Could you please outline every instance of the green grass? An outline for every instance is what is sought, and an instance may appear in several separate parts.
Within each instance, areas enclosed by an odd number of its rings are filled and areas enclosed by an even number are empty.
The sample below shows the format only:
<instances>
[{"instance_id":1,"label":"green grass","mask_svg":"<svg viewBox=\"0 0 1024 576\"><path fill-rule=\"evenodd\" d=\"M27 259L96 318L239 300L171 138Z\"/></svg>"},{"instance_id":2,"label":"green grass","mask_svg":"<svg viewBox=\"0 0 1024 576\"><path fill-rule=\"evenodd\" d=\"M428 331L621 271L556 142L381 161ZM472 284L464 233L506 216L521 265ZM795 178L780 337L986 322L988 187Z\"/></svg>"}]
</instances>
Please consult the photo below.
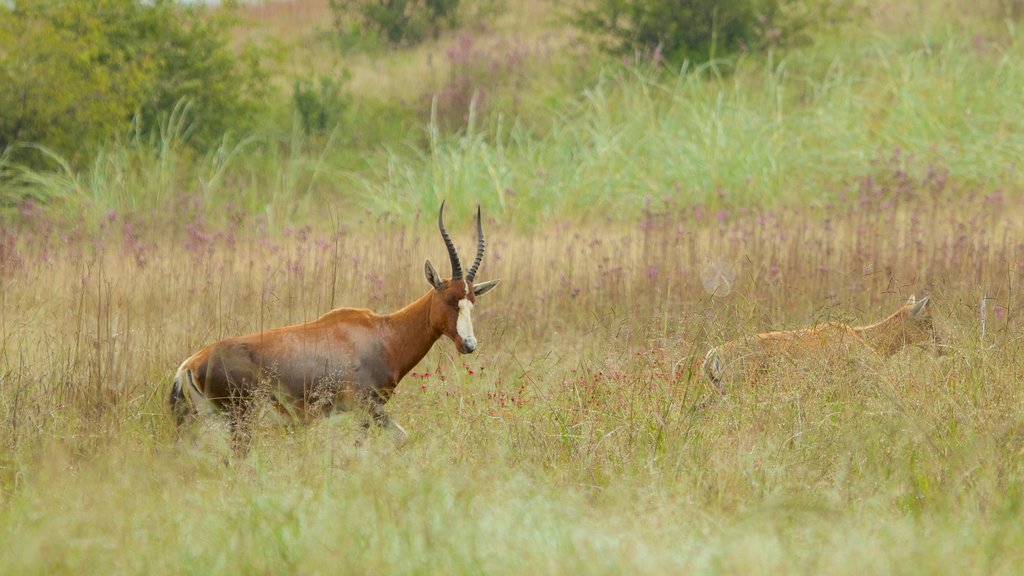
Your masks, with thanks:
<instances>
[{"instance_id":1,"label":"green grass","mask_svg":"<svg viewBox=\"0 0 1024 576\"><path fill-rule=\"evenodd\" d=\"M393 310L424 293L423 258L444 262L444 249L432 222L386 223L334 232L316 226L306 235L262 234L251 218L230 229L194 236L175 213L139 239L123 233L121 216L94 233L68 237L57 222L37 216L5 239L0 286L0 510L0 573L317 573L381 571L399 573L831 573L1014 574L1024 548L1021 514L1024 350L1020 333L1022 212L1018 204L935 187L934 180L900 180L891 165L882 190L828 209L790 208L717 218L685 209L624 230L546 225L527 235L510 226L488 226L489 250L479 278L504 280L473 309L480 351L462 357L443 339L400 385L387 410L410 432L410 443L398 450L387 436L374 436L363 453L354 448L359 421L350 415L288 429L261 426L249 454L231 460L224 426L210 423L176 434L166 403L171 376L184 357L217 338L309 320L338 304ZM864 324L882 318L921 290L930 293L949 354L938 357L913 347L888 360L863 354L839 364L803 357L703 408L711 391L687 369L710 345L757 331L798 328L828 319ZM730 294L712 299L701 284L701 273L711 255L738 271ZM468 227L452 226L457 244L471 246Z\"/></svg>"},{"instance_id":2,"label":"green grass","mask_svg":"<svg viewBox=\"0 0 1024 576\"><path fill-rule=\"evenodd\" d=\"M1021 559L1020 498L1017 466L1012 473L993 466L1008 454L970 429L957 438L970 448L934 448L915 429L920 413L903 414L869 391L843 398L846 407L804 396L802 409L779 409L776 401L757 402L763 432L728 424L729 420L749 421L751 408L731 407L713 416L672 415L667 423L665 447L657 452L647 435L624 426L579 428L579 453L594 449L611 479L597 481L568 454L545 467L526 457L507 454L518 446L539 452L542 438L531 439L506 421L528 416L520 413L489 421L476 415L448 415L417 402L423 412L415 442L399 454L382 442L357 458L345 449L351 437L321 428L292 438L276 436L245 462L226 469L217 462L161 448L114 445L86 463L55 454L25 479L17 497L5 502L3 570L20 573L319 573L381 571L392 573L523 573L598 574L611 572L776 573L1013 573ZM535 417L533 436L548 436L556 431L548 418ZM635 436L632 442L614 440L615 434Z\"/></svg>"},{"instance_id":3,"label":"green grass","mask_svg":"<svg viewBox=\"0 0 1024 576\"><path fill-rule=\"evenodd\" d=\"M905 45L870 36L855 50L829 43L785 56L725 62L721 77L709 66L679 74L655 74L635 69L607 68L596 85L570 105L553 111L559 119L546 134L537 134L508 120L490 125L491 130L437 143L429 151L411 158L391 154L386 172L379 171L365 181L366 197L381 209L399 212L414 207L435 205L441 197L464 203L480 202L507 217L537 220L556 215L572 219L598 220L610 213L628 219L638 217L645 198L677 204L703 203L750 207L809 201L820 203L833 200L854 178L876 172L875 162L897 152L909 169L944 168L967 188L1020 187L1018 161L1024 149L1020 116L1013 112L1024 84L1019 65L1020 48L1015 42L994 53L977 54L964 37L954 35L936 43Z\"/></svg>"},{"instance_id":4,"label":"green grass","mask_svg":"<svg viewBox=\"0 0 1024 576\"><path fill-rule=\"evenodd\" d=\"M58 171L59 176L32 174L18 192L58 200L75 214L165 209L180 195L200 195L211 217L223 218L230 206L286 224L322 219L325 203L344 213L392 214L407 219L434 210L441 200L470 205L479 202L495 217L527 226L555 217L576 221L628 220L639 215L647 198L656 206L700 203L731 207L833 201L856 178L878 172L878 162L895 154L906 170L920 173L940 167L965 189L1017 189L1021 182L1017 165L1024 152L1024 127L1016 109L1024 82L1018 62L1023 55L1014 34L989 33L982 42L969 32L944 32L918 37L888 37L866 32L783 54L741 58L677 72L607 63L589 88L518 116L494 106L455 136L428 122L393 133L385 147L353 141L352 130L409 121L402 113L387 121L387 108L366 108L328 136L311 140L293 129L291 136L267 134L228 138L218 149L199 155L175 142L173 125L168 137L152 142L133 139L102 152L87 170ZM567 62L554 55L550 63L534 63L542 79L544 67ZM546 93L541 78L523 93Z\"/></svg>"}]
</instances>

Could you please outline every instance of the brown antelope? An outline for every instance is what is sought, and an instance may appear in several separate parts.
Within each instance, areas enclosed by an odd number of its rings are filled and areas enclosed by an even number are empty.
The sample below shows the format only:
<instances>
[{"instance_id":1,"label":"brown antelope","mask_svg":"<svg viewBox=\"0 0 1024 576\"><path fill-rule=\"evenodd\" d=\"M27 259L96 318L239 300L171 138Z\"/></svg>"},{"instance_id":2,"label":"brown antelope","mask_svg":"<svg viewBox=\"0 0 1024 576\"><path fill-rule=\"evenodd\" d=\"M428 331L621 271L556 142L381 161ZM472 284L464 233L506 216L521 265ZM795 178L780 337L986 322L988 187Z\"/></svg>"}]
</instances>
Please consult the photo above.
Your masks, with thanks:
<instances>
[{"instance_id":1,"label":"brown antelope","mask_svg":"<svg viewBox=\"0 0 1024 576\"><path fill-rule=\"evenodd\" d=\"M884 320L867 326L855 327L836 322L828 322L806 329L761 333L727 342L709 350L704 359L697 362L698 369L702 369L705 376L723 392L719 385L723 377L730 368L741 364L753 368L755 374L764 370L768 361L774 358L803 354L817 354L821 355L852 352L857 349L869 349L883 356L891 356L907 345L931 342L936 352L942 353L942 345L933 323L928 296L918 300L912 295L901 308Z\"/></svg>"},{"instance_id":2,"label":"brown antelope","mask_svg":"<svg viewBox=\"0 0 1024 576\"><path fill-rule=\"evenodd\" d=\"M429 260L425 262L425 277L432 288L420 298L391 314L379 315L367 309L337 308L310 322L222 340L209 345L185 360L177 371L170 394L170 404L178 425L198 413L200 406L226 413L236 449L244 448L246 439L244 418L262 389L280 412L302 421L363 406L377 425L394 433L398 442L403 444L408 434L382 410L400 381L426 354L442 335L450 337L460 354L472 354L478 347L470 315L477 297L493 289L500 280L473 283L485 251L480 209L477 215L478 244L475 260L465 276L455 247L443 224L443 202L437 223L447 249L452 269L452 279L443 280Z\"/></svg>"}]
</instances>

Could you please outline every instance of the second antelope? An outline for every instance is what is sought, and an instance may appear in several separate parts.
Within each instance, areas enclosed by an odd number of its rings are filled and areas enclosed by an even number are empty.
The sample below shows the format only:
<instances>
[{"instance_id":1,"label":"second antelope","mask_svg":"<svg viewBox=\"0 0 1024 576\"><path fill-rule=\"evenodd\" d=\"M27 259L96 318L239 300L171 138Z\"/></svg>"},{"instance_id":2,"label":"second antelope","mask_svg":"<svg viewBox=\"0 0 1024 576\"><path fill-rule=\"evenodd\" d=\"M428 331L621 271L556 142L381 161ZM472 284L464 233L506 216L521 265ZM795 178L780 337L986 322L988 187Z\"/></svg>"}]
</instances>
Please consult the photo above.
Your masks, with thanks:
<instances>
[{"instance_id":1,"label":"second antelope","mask_svg":"<svg viewBox=\"0 0 1024 576\"><path fill-rule=\"evenodd\" d=\"M755 375L765 370L770 359L802 354L826 355L831 354L847 354L858 349L869 349L883 356L891 356L908 345L930 342L938 354L942 352L942 345L933 323L928 295L917 301L913 294L901 308L884 320L867 326L855 327L836 322L828 322L806 329L761 333L727 342L709 350L704 359L696 365L722 393L721 380L733 369L743 367L752 370Z\"/></svg>"},{"instance_id":2,"label":"second antelope","mask_svg":"<svg viewBox=\"0 0 1024 576\"><path fill-rule=\"evenodd\" d=\"M408 436L382 409L403 377L427 354L439 337L448 336L461 354L473 353L478 345L470 315L477 297L496 287L498 280L473 283L486 250L479 208L477 215L477 252L472 266L464 276L458 253L443 224L443 202L437 222L451 262L452 278L443 280L428 259L425 263L425 277L432 288L421 297L392 314L378 315L367 309L338 308L327 313L315 321L227 339L209 345L185 360L176 372L170 395L170 405L179 425L204 406L227 413L236 449L244 448L246 415L261 393L265 393L281 411L302 421L361 406L368 410L375 424L393 432L401 444Z\"/></svg>"}]
</instances>

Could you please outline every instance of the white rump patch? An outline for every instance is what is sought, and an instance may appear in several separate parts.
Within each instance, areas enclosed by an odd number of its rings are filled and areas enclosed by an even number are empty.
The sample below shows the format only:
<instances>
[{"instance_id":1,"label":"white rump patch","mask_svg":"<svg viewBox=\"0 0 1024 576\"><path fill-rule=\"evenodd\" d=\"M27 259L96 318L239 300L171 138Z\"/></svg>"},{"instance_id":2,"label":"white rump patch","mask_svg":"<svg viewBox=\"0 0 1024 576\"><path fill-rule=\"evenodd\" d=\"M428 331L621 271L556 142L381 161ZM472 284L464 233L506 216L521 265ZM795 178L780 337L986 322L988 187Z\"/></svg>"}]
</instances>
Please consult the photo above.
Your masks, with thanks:
<instances>
[{"instance_id":1,"label":"white rump patch","mask_svg":"<svg viewBox=\"0 0 1024 576\"><path fill-rule=\"evenodd\" d=\"M471 312L474 304L467 299L462 299L458 302L459 314L457 320L457 330L460 337L464 340L471 338L475 339L471 317Z\"/></svg>"},{"instance_id":2,"label":"white rump patch","mask_svg":"<svg viewBox=\"0 0 1024 576\"><path fill-rule=\"evenodd\" d=\"M181 373L182 385L198 415L202 416L206 416L219 413L219 411L213 403L198 389L193 376L193 372L191 368L185 368L184 373Z\"/></svg>"},{"instance_id":3,"label":"white rump patch","mask_svg":"<svg viewBox=\"0 0 1024 576\"><path fill-rule=\"evenodd\" d=\"M712 382L717 383L721 380L723 373L723 368L717 347L709 349L705 357L704 366L705 374Z\"/></svg>"}]
</instances>

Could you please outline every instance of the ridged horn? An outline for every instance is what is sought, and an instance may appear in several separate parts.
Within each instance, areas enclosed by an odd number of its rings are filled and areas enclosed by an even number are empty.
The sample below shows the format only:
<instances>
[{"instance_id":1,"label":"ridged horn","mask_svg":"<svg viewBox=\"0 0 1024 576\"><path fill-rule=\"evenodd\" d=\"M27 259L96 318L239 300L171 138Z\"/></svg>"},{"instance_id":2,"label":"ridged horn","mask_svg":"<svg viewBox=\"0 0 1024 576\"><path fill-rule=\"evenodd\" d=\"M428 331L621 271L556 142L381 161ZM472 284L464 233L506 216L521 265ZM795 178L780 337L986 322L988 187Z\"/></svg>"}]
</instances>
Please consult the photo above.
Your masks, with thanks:
<instances>
[{"instance_id":1,"label":"ridged horn","mask_svg":"<svg viewBox=\"0 0 1024 576\"><path fill-rule=\"evenodd\" d=\"M442 202L439 212L438 222L439 230L447 248L451 264L452 272L452 280L460 280L463 276L460 260L456 248L444 226L443 219L443 214L445 201Z\"/></svg>"},{"instance_id":2,"label":"ridged horn","mask_svg":"<svg viewBox=\"0 0 1024 576\"><path fill-rule=\"evenodd\" d=\"M476 256L473 264L467 276L467 280L471 282L473 281L481 263L485 252L485 243L482 225L481 210L478 204L477 225L477 235L478 243Z\"/></svg>"}]
</instances>

